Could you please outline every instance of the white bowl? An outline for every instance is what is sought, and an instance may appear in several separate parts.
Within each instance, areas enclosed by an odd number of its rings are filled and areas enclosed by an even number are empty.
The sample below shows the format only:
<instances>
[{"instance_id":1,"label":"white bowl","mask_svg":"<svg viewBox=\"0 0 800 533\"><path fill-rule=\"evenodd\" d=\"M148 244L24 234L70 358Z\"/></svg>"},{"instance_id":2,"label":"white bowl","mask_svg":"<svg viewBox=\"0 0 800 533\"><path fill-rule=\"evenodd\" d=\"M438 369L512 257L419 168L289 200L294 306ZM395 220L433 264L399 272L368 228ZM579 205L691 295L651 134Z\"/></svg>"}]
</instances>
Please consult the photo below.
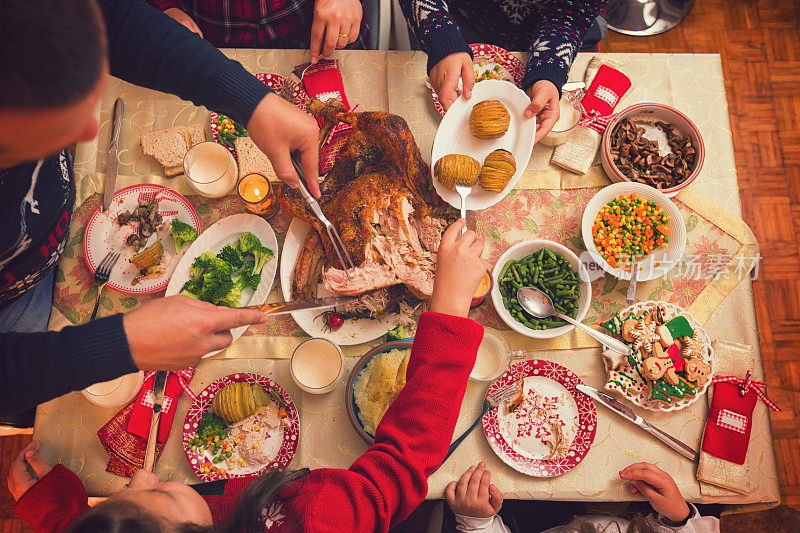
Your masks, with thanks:
<instances>
[{"instance_id":1,"label":"white bowl","mask_svg":"<svg viewBox=\"0 0 800 533\"><path fill-rule=\"evenodd\" d=\"M677 186L661 190L667 197L673 197L693 182L699 174L704 162L705 154L704 142L698 128L687 116L676 109L659 103L639 103L628 107L617 114L607 127L602 137L602 142L600 150L602 165L606 173L612 181L634 183L617 168L611 160L611 134L616 127L623 119L642 120L649 122L660 121L673 124L678 132L691 138L696 151L696 156L693 170L687 178Z\"/></svg>"},{"instance_id":2,"label":"white bowl","mask_svg":"<svg viewBox=\"0 0 800 533\"><path fill-rule=\"evenodd\" d=\"M657 249L636 264L640 267L637 281L648 281L660 276L664 275L676 266L683 256L686 244L686 228L684 220L674 203L661 192L648 185L630 182L621 182L607 186L594 195L585 208L582 220L582 235L584 243L593 261L608 273L618 278L627 280L631 279L631 273L621 268L614 268L605 261L596 248L592 234L592 225L597 214L603 207L614 199L622 195L626 196L634 193L639 197L649 201L653 201L671 218L667 225L670 231L669 240L666 247Z\"/></svg>"},{"instance_id":3,"label":"white bowl","mask_svg":"<svg viewBox=\"0 0 800 533\"><path fill-rule=\"evenodd\" d=\"M131 401L138 393L142 386L144 377L144 372L140 371L139 372L128 374L106 382L96 383L82 390L83 395L92 403L101 407L116 407L124 405Z\"/></svg>"},{"instance_id":4,"label":"white bowl","mask_svg":"<svg viewBox=\"0 0 800 533\"><path fill-rule=\"evenodd\" d=\"M520 259L543 248L559 253L565 257L577 272L581 281L580 288L581 293L578 302L578 311L575 319L580 322L587 314L591 299L591 287L588 272L578 256L564 246L552 241L538 239L519 242L511 247L500 256L493 270L492 275L495 281L491 294L493 304L498 314L511 329L528 337L544 339L555 338L571 331L575 326L569 325L543 330L533 330L516 320L503 305L503 300L500 291L500 274L507 261Z\"/></svg>"}]
</instances>

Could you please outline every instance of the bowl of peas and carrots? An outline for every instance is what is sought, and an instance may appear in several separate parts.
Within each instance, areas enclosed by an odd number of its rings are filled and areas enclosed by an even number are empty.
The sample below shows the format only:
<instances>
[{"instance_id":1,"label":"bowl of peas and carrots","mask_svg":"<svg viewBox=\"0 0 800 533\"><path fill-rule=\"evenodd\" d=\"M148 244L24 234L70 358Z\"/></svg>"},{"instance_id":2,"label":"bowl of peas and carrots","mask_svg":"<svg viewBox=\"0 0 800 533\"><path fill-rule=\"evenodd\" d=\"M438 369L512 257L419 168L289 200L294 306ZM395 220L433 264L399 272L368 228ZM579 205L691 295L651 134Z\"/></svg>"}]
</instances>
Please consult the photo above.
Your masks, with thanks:
<instances>
[{"instance_id":1,"label":"bowl of peas and carrots","mask_svg":"<svg viewBox=\"0 0 800 533\"><path fill-rule=\"evenodd\" d=\"M677 265L684 253L686 241L686 228L683 218L674 203L661 192L645 184L623 182L613 184L600 190L588 203L582 219L582 236L586 247L594 262L607 272L621 279L630 279L634 266L638 269L638 281L647 281L663 275Z\"/></svg>"},{"instance_id":2,"label":"bowl of peas and carrots","mask_svg":"<svg viewBox=\"0 0 800 533\"><path fill-rule=\"evenodd\" d=\"M575 327L555 317L538 318L528 315L516 301L516 290L523 286L531 286L543 291L550 296L558 310L579 321L585 319L591 300L591 286L587 270L576 254L563 245L547 240L530 240L517 243L500 256L492 272L495 282L491 292L492 302L499 316L513 330L532 338L554 338L571 331Z\"/></svg>"}]
</instances>

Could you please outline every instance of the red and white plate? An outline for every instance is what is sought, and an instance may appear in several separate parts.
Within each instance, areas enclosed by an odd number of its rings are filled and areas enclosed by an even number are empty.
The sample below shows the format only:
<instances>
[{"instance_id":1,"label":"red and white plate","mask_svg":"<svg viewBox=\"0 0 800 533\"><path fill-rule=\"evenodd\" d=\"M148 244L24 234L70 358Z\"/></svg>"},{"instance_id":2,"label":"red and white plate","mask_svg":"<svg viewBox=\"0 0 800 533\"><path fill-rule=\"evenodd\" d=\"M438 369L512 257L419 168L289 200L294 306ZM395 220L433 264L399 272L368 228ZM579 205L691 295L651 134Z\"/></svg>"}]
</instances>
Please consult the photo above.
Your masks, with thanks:
<instances>
[{"instance_id":1,"label":"red and white plate","mask_svg":"<svg viewBox=\"0 0 800 533\"><path fill-rule=\"evenodd\" d=\"M299 417L297 409L291 397L279 384L264 376L252 373L235 373L217 380L203 390L189 408L183 427L183 445L187 459L194 472L205 482L221 479L229 479L260 475L273 468L285 468L290 464L296 452L299 439ZM200 468L208 457L204 457L199 450L191 450L190 441L195 437L199 421L206 412L210 410L214 396L225 386L236 382L243 382L251 384L261 384L267 392L275 391L284 402L289 422L288 426L279 428L263 442L275 454L270 454L273 458L269 463L239 468L233 472L226 472L225 476L201 472ZM225 464L220 463L224 469Z\"/></svg>"},{"instance_id":2,"label":"red and white plate","mask_svg":"<svg viewBox=\"0 0 800 533\"><path fill-rule=\"evenodd\" d=\"M83 248L86 264L92 274L109 251L116 251L122 254L113 269L107 287L124 294L140 295L158 292L165 289L178 262L189 247L185 245L182 253L176 253L172 236L168 224L174 218L191 225L200 233L200 218L187 199L175 191L164 186L152 184L141 184L123 188L115 193L107 212L102 212L102 205L97 208L88 221L83 238ZM156 194L159 199L159 212L162 216L166 225L163 236L159 233L164 249L164 273L157 277L145 279L133 286L133 279L139 275L139 268L130 262L135 252L133 248L125 244L125 240L134 230L134 223L118 226L117 216L123 211L135 209L140 199L151 197ZM156 237L152 236L147 244L154 244Z\"/></svg>"},{"instance_id":3,"label":"red and white plate","mask_svg":"<svg viewBox=\"0 0 800 533\"><path fill-rule=\"evenodd\" d=\"M287 78L280 75L268 73L259 73L254 76L267 85L277 93L280 93ZM295 88L292 94L292 99L300 109L305 110L310 99L304 89L302 84L298 84ZM220 144L218 137L219 128L216 119L218 114L212 111L210 114L210 122L211 134L214 141ZM230 151L235 156L235 150L225 145Z\"/></svg>"},{"instance_id":4,"label":"red and white plate","mask_svg":"<svg viewBox=\"0 0 800 533\"><path fill-rule=\"evenodd\" d=\"M545 360L534 359L513 363L504 374L490 385L486 395L507 385L516 383L520 378L524 378L524 389L528 395L537 394L559 405L547 411L562 420L563 434L571 441L563 459L543 460L551 447L542 439L541 431L531 432L530 428L542 428L529 420L523 424L513 415L507 415L505 401L499 408L489 411L482 419L484 431L489 445L501 460L516 470L529 476L546 478L558 476L574 468L584 459L592 445L596 433L597 419L596 409L593 400L576 390L576 386L583 383L571 370L557 363Z\"/></svg>"},{"instance_id":5,"label":"red and white plate","mask_svg":"<svg viewBox=\"0 0 800 533\"><path fill-rule=\"evenodd\" d=\"M471 44L475 68L481 74L487 69L491 69L498 64L501 68L501 72L504 76L512 79L514 84L519 87L524 76L525 68L521 61L511 53L504 49L494 45L488 44ZM439 113L444 116L446 112L439 101L438 96L432 88L431 92L434 105ZM478 66L482 61L484 65Z\"/></svg>"}]
</instances>

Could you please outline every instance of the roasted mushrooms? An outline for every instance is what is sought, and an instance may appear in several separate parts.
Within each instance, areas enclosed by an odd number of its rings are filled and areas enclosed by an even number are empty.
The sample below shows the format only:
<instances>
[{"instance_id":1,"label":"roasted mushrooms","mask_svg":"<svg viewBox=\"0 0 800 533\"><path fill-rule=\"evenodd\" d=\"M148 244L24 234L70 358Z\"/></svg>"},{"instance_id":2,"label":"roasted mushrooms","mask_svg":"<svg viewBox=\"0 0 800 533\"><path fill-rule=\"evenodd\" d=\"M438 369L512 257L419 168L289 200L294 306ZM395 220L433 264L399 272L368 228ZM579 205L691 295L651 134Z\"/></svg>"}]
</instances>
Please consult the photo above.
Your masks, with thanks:
<instances>
[{"instance_id":1,"label":"roasted mushrooms","mask_svg":"<svg viewBox=\"0 0 800 533\"><path fill-rule=\"evenodd\" d=\"M612 132L610 153L612 162L619 171L632 181L646 184L658 189L668 189L678 186L689 177L693 170L696 157L696 149L690 137L681 135L675 131L674 125L657 120L654 125L665 133L671 153L662 156L659 152L658 142L644 137L645 129L629 119L623 119Z\"/></svg>"},{"instance_id":2,"label":"roasted mushrooms","mask_svg":"<svg viewBox=\"0 0 800 533\"><path fill-rule=\"evenodd\" d=\"M158 204L159 200L156 194L150 197L140 198L137 207L131 211L124 211L119 214L117 220L120 227L132 223L134 224L134 232L127 237L125 243L129 246L133 247L136 252L145 247L148 239L152 235L157 232L157 228L163 223L163 217L158 212Z\"/></svg>"}]
</instances>

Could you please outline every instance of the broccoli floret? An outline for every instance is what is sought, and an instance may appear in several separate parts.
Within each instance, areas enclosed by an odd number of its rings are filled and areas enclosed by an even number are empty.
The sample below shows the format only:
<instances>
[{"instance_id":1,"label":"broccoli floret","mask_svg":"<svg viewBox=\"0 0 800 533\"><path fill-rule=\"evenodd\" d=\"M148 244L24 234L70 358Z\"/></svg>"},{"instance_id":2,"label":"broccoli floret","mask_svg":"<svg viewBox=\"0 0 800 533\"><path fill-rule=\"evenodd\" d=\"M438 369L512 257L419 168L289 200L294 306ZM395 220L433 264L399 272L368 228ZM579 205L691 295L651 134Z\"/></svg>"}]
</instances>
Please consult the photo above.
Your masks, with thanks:
<instances>
[{"instance_id":1,"label":"broccoli floret","mask_svg":"<svg viewBox=\"0 0 800 533\"><path fill-rule=\"evenodd\" d=\"M216 305L230 294L231 290L235 289L233 282L229 279L226 281L205 282L199 295L199 299Z\"/></svg>"},{"instance_id":2,"label":"broccoli floret","mask_svg":"<svg viewBox=\"0 0 800 533\"><path fill-rule=\"evenodd\" d=\"M206 251L195 259L190 270L190 276L192 280L197 281L202 280L204 272L210 267L210 260L217 258L212 252Z\"/></svg>"},{"instance_id":3,"label":"broccoli floret","mask_svg":"<svg viewBox=\"0 0 800 533\"><path fill-rule=\"evenodd\" d=\"M216 302L214 303L217 305L235 308L240 305L241 294L241 290L235 285L231 281L231 286L227 294Z\"/></svg>"},{"instance_id":4,"label":"broccoli floret","mask_svg":"<svg viewBox=\"0 0 800 533\"><path fill-rule=\"evenodd\" d=\"M233 268L235 270L241 267L243 263L243 257L241 252L235 247L231 244L227 244L216 256L230 264Z\"/></svg>"},{"instance_id":5,"label":"broccoli floret","mask_svg":"<svg viewBox=\"0 0 800 533\"><path fill-rule=\"evenodd\" d=\"M250 232L244 232L238 240L236 244L238 249L244 254L250 253L251 255L254 249L259 249L264 248L262 244L258 238Z\"/></svg>"},{"instance_id":6,"label":"broccoli floret","mask_svg":"<svg viewBox=\"0 0 800 533\"><path fill-rule=\"evenodd\" d=\"M211 411L207 411L202 417L198 424L197 433L198 437L205 441L210 436L222 436L224 432L230 425L223 419L215 414Z\"/></svg>"},{"instance_id":7,"label":"broccoli floret","mask_svg":"<svg viewBox=\"0 0 800 533\"><path fill-rule=\"evenodd\" d=\"M202 283L199 282L192 279L189 279L184 285L181 290L180 294L186 296L196 299L200 299L199 295L202 289Z\"/></svg>"},{"instance_id":8,"label":"broccoli floret","mask_svg":"<svg viewBox=\"0 0 800 533\"><path fill-rule=\"evenodd\" d=\"M258 238L249 232L245 232L238 240L238 249L244 254L248 254L253 255L254 259L253 267L251 271L251 275L260 275L264 265L275 256L273 251L263 246Z\"/></svg>"},{"instance_id":9,"label":"broccoli floret","mask_svg":"<svg viewBox=\"0 0 800 533\"><path fill-rule=\"evenodd\" d=\"M261 281L261 274L259 273L257 274L253 274L248 276L248 284L250 288L254 291L256 291Z\"/></svg>"},{"instance_id":10,"label":"broccoli floret","mask_svg":"<svg viewBox=\"0 0 800 533\"><path fill-rule=\"evenodd\" d=\"M410 333L404 325L399 325L392 329L387 332L387 342L391 341L402 340L412 337Z\"/></svg>"},{"instance_id":11,"label":"broccoli floret","mask_svg":"<svg viewBox=\"0 0 800 533\"><path fill-rule=\"evenodd\" d=\"M184 244L193 242L197 238L198 234L195 228L188 224L181 221L176 218L171 220L172 233L175 244L175 248L177 252L180 252Z\"/></svg>"},{"instance_id":12,"label":"broccoli floret","mask_svg":"<svg viewBox=\"0 0 800 533\"><path fill-rule=\"evenodd\" d=\"M252 271L251 272L252 275L260 275L261 272L265 264L274 257L274 253L270 250L266 248L262 248L261 250L254 250L253 252L255 263Z\"/></svg>"}]
</instances>

